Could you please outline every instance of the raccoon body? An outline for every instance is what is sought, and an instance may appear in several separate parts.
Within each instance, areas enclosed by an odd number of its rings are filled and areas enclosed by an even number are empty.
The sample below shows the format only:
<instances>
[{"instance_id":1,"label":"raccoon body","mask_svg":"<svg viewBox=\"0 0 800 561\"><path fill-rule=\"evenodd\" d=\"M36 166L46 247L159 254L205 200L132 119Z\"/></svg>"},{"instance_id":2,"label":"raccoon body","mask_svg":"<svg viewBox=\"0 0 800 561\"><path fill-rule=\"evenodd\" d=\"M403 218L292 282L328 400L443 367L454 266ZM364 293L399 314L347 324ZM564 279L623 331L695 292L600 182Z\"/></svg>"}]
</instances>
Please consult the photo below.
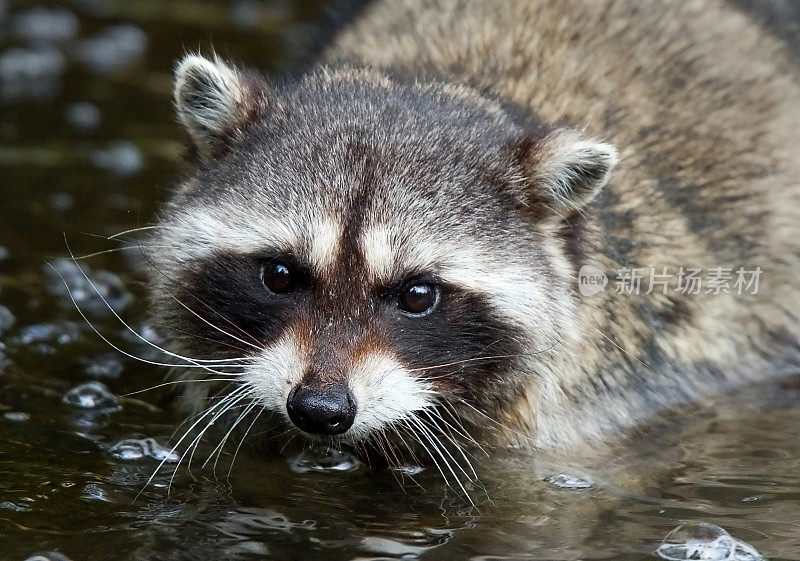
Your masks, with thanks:
<instances>
[{"instance_id":1,"label":"raccoon body","mask_svg":"<svg viewBox=\"0 0 800 561\"><path fill-rule=\"evenodd\" d=\"M800 359L798 311L800 262L800 79L782 45L731 4L712 1L530 1L384 0L373 3L331 43L320 64L294 80L271 81L218 60L187 55L176 69L175 99L178 115L193 142L192 168L165 207L152 239L154 315L182 359L181 377L193 380L231 380L186 384L183 401L195 410L208 407L210 394L274 414L271 422L335 442L398 445L413 439L435 452L440 433L492 445L566 447L634 425L657 411L770 376L797 370ZM731 287L687 291L681 269L730 273ZM606 276L606 290L582 295L579 274L585 264ZM759 271L758 286L740 294L733 285L738 270ZM636 286L621 282L635 269L645 270ZM666 275L657 283L650 270Z\"/></svg>"}]
</instances>

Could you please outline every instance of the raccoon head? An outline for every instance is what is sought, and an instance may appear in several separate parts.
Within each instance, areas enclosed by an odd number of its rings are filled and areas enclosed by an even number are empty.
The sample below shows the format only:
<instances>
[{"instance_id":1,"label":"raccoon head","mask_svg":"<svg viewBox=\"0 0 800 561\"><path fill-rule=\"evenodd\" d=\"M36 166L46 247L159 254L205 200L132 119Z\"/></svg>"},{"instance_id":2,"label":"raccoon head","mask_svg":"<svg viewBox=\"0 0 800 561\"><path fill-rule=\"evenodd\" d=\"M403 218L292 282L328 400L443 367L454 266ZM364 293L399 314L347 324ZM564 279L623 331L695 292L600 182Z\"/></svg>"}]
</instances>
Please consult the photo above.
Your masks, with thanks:
<instances>
[{"instance_id":1,"label":"raccoon head","mask_svg":"<svg viewBox=\"0 0 800 561\"><path fill-rule=\"evenodd\" d=\"M404 81L369 69L324 67L296 81L268 84L263 78L222 62L189 55L177 65L174 94L178 117L191 139L195 154L191 171L165 207L152 244L154 312L184 354L190 354L193 378L230 379L231 393L308 434L334 436L346 442L360 442L393 433L425 436L426 432L443 429L446 414L496 418L535 388L538 378L551 370L561 341L576 332L572 272L554 232L563 221L583 208L604 184L617 159L616 149L572 130L520 118L518 112L469 87L445 83ZM188 394L198 407L205 394L197 383Z\"/></svg>"}]
</instances>

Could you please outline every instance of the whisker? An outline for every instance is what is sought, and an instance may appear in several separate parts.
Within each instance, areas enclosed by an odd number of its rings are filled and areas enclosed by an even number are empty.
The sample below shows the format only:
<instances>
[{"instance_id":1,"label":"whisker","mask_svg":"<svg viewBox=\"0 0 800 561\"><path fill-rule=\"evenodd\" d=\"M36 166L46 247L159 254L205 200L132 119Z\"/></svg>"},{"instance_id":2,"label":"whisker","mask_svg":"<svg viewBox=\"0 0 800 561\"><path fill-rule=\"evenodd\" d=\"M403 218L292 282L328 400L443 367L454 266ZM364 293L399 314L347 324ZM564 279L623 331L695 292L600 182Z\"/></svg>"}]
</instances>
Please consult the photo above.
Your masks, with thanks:
<instances>
[{"instance_id":1,"label":"whisker","mask_svg":"<svg viewBox=\"0 0 800 561\"><path fill-rule=\"evenodd\" d=\"M428 426L424 424L421 418L415 418L415 420L419 425L423 432L431 442L434 447L438 449L443 461L452 474L463 493L469 498L469 494L450 464L445 457L445 454L462 473L469 480L473 479L471 477L447 449L438 439ZM472 502L471 497L469 502Z\"/></svg>"},{"instance_id":2,"label":"whisker","mask_svg":"<svg viewBox=\"0 0 800 561\"><path fill-rule=\"evenodd\" d=\"M460 454L463 456L468 453L456 440L451 431L452 430L459 435L466 438L462 433L457 430L449 423L437 412L433 409L420 411L426 416L433 426L441 430L441 433L456 446ZM465 460L473 473L474 480L478 479L477 474L468 459L465 456ZM439 426L435 419L438 419L444 423L444 427ZM490 456L480 447L481 451L488 456ZM473 459L478 459L473 455L472 455ZM446 427L447 431L441 429Z\"/></svg>"},{"instance_id":3,"label":"whisker","mask_svg":"<svg viewBox=\"0 0 800 561\"><path fill-rule=\"evenodd\" d=\"M412 424L411 423L411 417L403 420L402 424L409 433L410 437L419 444L430 458L446 485L449 485L449 481L447 477L438 462L435 455L431 451L426 443L422 440Z\"/></svg>"},{"instance_id":4,"label":"whisker","mask_svg":"<svg viewBox=\"0 0 800 561\"><path fill-rule=\"evenodd\" d=\"M191 450L187 464L187 469L191 474L191 464L196 451L201 440L208 429L213 426L216 421L242 400L252 395L252 390L248 384L244 384L237 389L243 390L234 398L235 391L228 394L220 403L228 402L224 407L217 411L211 419L207 422L205 426L195 437L189 445L181 458ZM171 477L168 489L168 493L171 488L173 480L180 464L180 459Z\"/></svg>"},{"instance_id":5,"label":"whisker","mask_svg":"<svg viewBox=\"0 0 800 561\"><path fill-rule=\"evenodd\" d=\"M428 428L417 417L413 417L409 420L416 425L420 430L420 434L426 438L439 455L442 461L452 475L457 485L472 504L474 504L466 489L445 455L450 456L450 458L469 480L469 475L463 469L438 441Z\"/></svg>"},{"instance_id":6,"label":"whisker","mask_svg":"<svg viewBox=\"0 0 800 561\"><path fill-rule=\"evenodd\" d=\"M60 277L68 289L68 295L74 306L83 319L92 330L99 337L112 348L123 355L140 362L151 365L172 367L176 366L175 364L163 363L142 358L125 351L113 343L97 329L84 313L72 294L66 281L61 273L52 265L52 264L47 263ZM114 314L121 323L130 331L138 337L155 348L171 356L185 360L191 364L185 365L181 365L185 368L190 368L195 367L204 369L217 375L224 376L225 373L217 371L204 365L198 364L193 360L186 357L182 357L163 349L144 338L129 326L114 311ZM110 306L91 281L89 281L92 286L98 293L110 310ZM84 276L88 279L81 269Z\"/></svg>"},{"instance_id":7,"label":"whisker","mask_svg":"<svg viewBox=\"0 0 800 561\"><path fill-rule=\"evenodd\" d=\"M535 444L535 440L531 437L510 427L491 417L463 399L459 400L459 404L464 405L487 420L497 425L502 429L510 432L521 438L529 441Z\"/></svg>"},{"instance_id":8,"label":"whisker","mask_svg":"<svg viewBox=\"0 0 800 561\"><path fill-rule=\"evenodd\" d=\"M216 458L213 465L212 472L216 478L216 467L225 444L232 433L241 420L257 406L259 401L253 400L250 404L246 406L243 412L234 420L229 429L220 442L210 454L200 468L204 468L216 452Z\"/></svg>"},{"instance_id":9,"label":"whisker","mask_svg":"<svg viewBox=\"0 0 800 561\"><path fill-rule=\"evenodd\" d=\"M141 490L139 491L134 499L134 503L144 490L148 487L167 460L177 449L180 445L188 436L195 427L200 424L204 418L211 414L215 409L225 402L225 400L223 400L205 410L199 417L184 433L171 449L160 462L146 482ZM246 388L246 386L242 386L229 394L227 396L235 395L237 392ZM180 461L184 457L182 456L178 463L180 466ZM172 481L170 480L170 486Z\"/></svg>"},{"instance_id":10,"label":"whisker","mask_svg":"<svg viewBox=\"0 0 800 561\"><path fill-rule=\"evenodd\" d=\"M158 225L150 225L148 226L140 227L128 229L109 236L105 239L113 240L123 235L128 235L126 234L137 232L149 230L158 228Z\"/></svg>"},{"instance_id":11,"label":"whisker","mask_svg":"<svg viewBox=\"0 0 800 561\"><path fill-rule=\"evenodd\" d=\"M140 249L140 246L121 246L123 247L109 248L111 249L102 250L87 254L76 256L73 257L73 260L78 261L86 260L95 257L112 253L135 249Z\"/></svg>"},{"instance_id":12,"label":"whisker","mask_svg":"<svg viewBox=\"0 0 800 561\"><path fill-rule=\"evenodd\" d=\"M204 378L200 379L180 380L174 380L165 382L146 388L120 395L119 397L128 397L161 388L169 385L189 383L214 382L230 382L231 378ZM235 376L235 374L231 374L231 376Z\"/></svg>"},{"instance_id":13,"label":"whisker","mask_svg":"<svg viewBox=\"0 0 800 561\"><path fill-rule=\"evenodd\" d=\"M226 336L250 347L260 352L262 348L258 339L245 331L240 327L233 323L231 320L212 308L205 302L194 294L189 293L198 303L204 306L217 316L236 329L245 336L250 338L254 343L246 341L226 331L220 327L212 323L187 305L169 291L164 291L181 306L204 323ZM173 280L156 266L143 251L142 256L152 268L169 281Z\"/></svg>"},{"instance_id":14,"label":"whisker","mask_svg":"<svg viewBox=\"0 0 800 561\"><path fill-rule=\"evenodd\" d=\"M233 359L194 359L182 356L162 348L140 334L128 324L122 318L113 308L94 283L79 264L75 262L74 255L65 237L65 243L70 256L78 269L89 284L107 308L122 325L138 339L167 355L196 365L203 362L223 362L241 360L237 358ZM51 267L61 279L67 289L68 294L73 304L87 324L105 341L118 351L123 352L106 338L100 334L78 305L66 280L59 270L48 262L47 265ZM145 360L127 353L123 353L130 357L144 362ZM165 366L174 366L167 363ZM152 363L158 365L165 365L158 363Z\"/></svg>"},{"instance_id":15,"label":"whisker","mask_svg":"<svg viewBox=\"0 0 800 561\"><path fill-rule=\"evenodd\" d=\"M441 399L437 402L441 405L442 410L448 413L453 422L457 425L454 428L436 409L432 410L445 424L453 429L458 434L473 443L482 452L490 459L491 456L483 447L467 430L461 421L458 417L457 413L451 404L445 399Z\"/></svg>"},{"instance_id":16,"label":"whisker","mask_svg":"<svg viewBox=\"0 0 800 561\"><path fill-rule=\"evenodd\" d=\"M238 455L240 449L247 437L253 427L265 410L264 408L261 408L248 427L239 443L236 448L227 473L226 479L230 478L234 465L236 459Z\"/></svg>"},{"instance_id":17,"label":"whisker","mask_svg":"<svg viewBox=\"0 0 800 561\"><path fill-rule=\"evenodd\" d=\"M525 355L521 354L515 354L511 355L499 355L480 357L476 357L455 361L448 363L411 369L407 372L413 372L433 370L465 363L469 363L479 361L492 360L506 358L516 358Z\"/></svg>"}]
</instances>

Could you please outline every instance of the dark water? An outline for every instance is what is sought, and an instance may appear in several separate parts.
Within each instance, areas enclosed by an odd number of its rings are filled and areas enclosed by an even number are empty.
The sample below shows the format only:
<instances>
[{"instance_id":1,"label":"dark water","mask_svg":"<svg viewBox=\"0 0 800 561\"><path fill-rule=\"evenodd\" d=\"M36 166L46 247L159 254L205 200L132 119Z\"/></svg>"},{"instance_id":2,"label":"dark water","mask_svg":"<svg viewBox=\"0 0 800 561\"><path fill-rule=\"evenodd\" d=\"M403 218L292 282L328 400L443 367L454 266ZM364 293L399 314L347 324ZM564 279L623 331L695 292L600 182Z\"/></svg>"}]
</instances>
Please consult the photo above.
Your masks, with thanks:
<instances>
[{"instance_id":1,"label":"dark water","mask_svg":"<svg viewBox=\"0 0 800 561\"><path fill-rule=\"evenodd\" d=\"M144 320L142 262L128 236L109 241L106 236L148 224L178 169L182 142L170 108L170 68L181 52L213 44L221 54L272 72L291 65L316 33L321 9L315 2L108 1L86 0L56 3L0 2L0 384L0 560L23 560L37 552L60 552L72 560L199 559L648 559L667 533L680 524L705 521L719 525L773 559L800 559L800 389L785 382L749 388L714 403L681 411L620 446L601 463L574 465L550 458L498 453L477 462L481 483L468 488L477 508L445 486L431 467L413 477L351 464L350 470L301 470L288 452L271 459L241 453L229 473L237 442L225 445L219 459L201 467L217 442L198 450L190 471L169 461L147 485L159 461L118 444L136 438L144 451L163 458L179 421L164 389L126 395L162 382L165 369L133 360L114 350L82 320L47 260L73 281L74 295L98 331L126 352L158 362L163 359L123 326L95 296L74 268L56 260L72 250L78 256L133 246L81 260L123 319L146 337L153 336ZM559 472L592 479L590 489L568 490L543 480ZM92 380L106 385L108 396L96 387L79 386Z\"/></svg>"}]
</instances>

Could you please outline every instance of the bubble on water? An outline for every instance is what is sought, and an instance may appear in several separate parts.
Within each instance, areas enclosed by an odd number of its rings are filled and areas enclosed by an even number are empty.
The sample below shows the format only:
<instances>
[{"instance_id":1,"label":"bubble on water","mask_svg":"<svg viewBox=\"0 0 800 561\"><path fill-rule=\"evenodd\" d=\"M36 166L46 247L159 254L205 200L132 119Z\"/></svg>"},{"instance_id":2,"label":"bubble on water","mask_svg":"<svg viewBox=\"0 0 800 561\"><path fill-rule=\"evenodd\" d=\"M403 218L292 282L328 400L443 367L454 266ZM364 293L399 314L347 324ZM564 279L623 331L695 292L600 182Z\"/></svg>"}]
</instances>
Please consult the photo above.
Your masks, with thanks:
<instances>
[{"instance_id":1,"label":"bubble on water","mask_svg":"<svg viewBox=\"0 0 800 561\"><path fill-rule=\"evenodd\" d=\"M116 312L124 310L133 300L131 293L126 289L121 279L115 274L105 270L93 271L85 265L79 265L70 259L58 259L51 262L49 266L45 266L43 270L47 278L47 289L50 294L59 298L59 304L63 307L70 309L77 304L83 312L96 317L108 316L112 314L109 307Z\"/></svg>"},{"instance_id":2,"label":"bubble on water","mask_svg":"<svg viewBox=\"0 0 800 561\"><path fill-rule=\"evenodd\" d=\"M5 346L1 341L0 343L0 372L2 372L10 363L10 362L5 355L4 350L5 350Z\"/></svg>"},{"instance_id":3,"label":"bubble on water","mask_svg":"<svg viewBox=\"0 0 800 561\"><path fill-rule=\"evenodd\" d=\"M31 511L31 508L25 505L20 505L9 501L0 502L0 508L6 510L10 510L16 512L27 512Z\"/></svg>"},{"instance_id":4,"label":"bubble on water","mask_svg":"<svg viewBox=\"0 0 800 561\"><path fill-rule=\"evenodd\" d=\"M14 316L10 310L4 306L0 304L0 337L6 331L13 326L16 320Z\"/></svg>"},{"instance_id":5,"label":"bubble on water","mask_svg":"<svg viewBox=\"0 0 800 561\"><path fill-rule=\"evenodd\" d=\"M392 556L393 557L410 558L414 559L438 545L428 546L420 546L412 545L386 538L372 536L363 538L360 544L360 548L366 552Z\"/></svg>"},{"instance_id":6,"label":"bubble on water","mask_svg":"<svg viewBox=\"0 0 800 561\"><path fill-rule=\"evenodd\" d=\"M155 328L148 324L143 324L133 329L135 333L127 329L121 329L118 334L120 338L138 347L138 355L147 359L159 361L163 358L163 354L155 347L163 346L164 338L157 332Z\"/></svg>"},{"instance_id":7,"label":"bubble on water","mask_svg":"<svg viewBox=\"0 0 800 561\"><path fill-rule=\"evenodd\" d=\"M4 419L11 422L24 422L30 420L30 414L25 412L15 411L10 411L3 414Z\"/></svg>"},{"instance_id":8,"label":"bubble on water","mask_svg":"<svg viewBox=\"0 0 800 561\"><path fill-rule=\"evenodd\" d=\"M78 385L66 392L62 398L62 402L70 406L85 410L91 410L101 412L113 412L121 409L117 397L111 393L109 389L103 384L99 382L92 381Z\"/></svg>"},{"instance_id":9,"label":"bubble on water","mask_svg":"<svg viewBox=\"0 0 800 561\"><path fill-rule=\"evenodd\" d=\"M146 455L145 448L140 440L127 439L119 442L113 446L109 451L114 458L125 461L137 460L145 457Z\"/></svg>"},{"instance_id":10,"label":"bubble on water","mask_svg":"<svg viewBox=\"0 0 800 561\"><path fill-rule=\"evenodd\" d=\"M352 471L360 467L361 463L356 457L349 453L321 445L315 446L301 453L288 461L289 466L292 471L299 474L310 472L343 472Z\"/></svg>"},{"instance_id":11,"label":"bubble on water","mask_svg":"<svg viewBox=\"0 0 800 561\"><path fill-rule=\"evenodd\" d=\"M99 485L95 483L88 483L84 488L82 493L81 498L85 500L108 502L111 502L106 491Z\"/></svg>"},{"instance_id":12,"label":"bubble on water","mask_svg":"<svg viewBox=\"0 0 800 561\"><path fill-rule=\"evenodd\" d=\"M392 468L394 472L395 471L404 475L410 476L412 477L421 473L426 469L422 466L407 464L405 465L399 466Z\"/></svg>"},{"instance_id":13,"label":"bubble on water","mask_svg":"<svg viewBox=\"0 0 800 561\"><path fill-rule=\"evenodd\" d=\"M68 123L77 129L84 131L90 131L95 129L100 124L101 118L101 114L97 106L89 102L77 102L69 105L65 112L65 118Z\"/></svg>"},{"instance_id":14,"label":"bubble on water","mask_svg":"<svg viewBox=\"0 0 800 561\"><path fill-rule=\"evenodd\" d=\"M61 42L73 39L78 35L80 25L77 17L67 9L61 8L53 8L35 7L20 12L15 15L11 23L11 28L16 36L29 41L42 42Z\"/></svg>"},{"instance_id":15,"label":"bubble on water","mask_svg":"<svg viewBox=\"0 0 800 561\"><path fill-rule=\"evenodd\" d=\"M74 343L80 341L88 327L83 324L79 324L74 322L64 321L60 322L35 324L24 327L19 333L15 340L20 344L27 345L45 343L55 343L63 345Z\"/></svg>"},{"instance_id":16,"label":"bubble on water","mask_svg":"<svg viewBox=\"0 0 800 561\"><path fill-rule=\"evenodd\" d=\"M733 537L721 527L707 523L688 523L677 527L668 534L656 551L657 556L668 561L685 561L692 560L715 561L765 561L764 557L759 554L752 546Z\"/></svg>"},{"instance_id":17,"label":"bubble on water","mask_svg":"<svg viewBox=\"0 0 800 561\"><path fill-rule=\"evenodd\" d=\"M65 212L74 207L74 197L70 193L64 192L54 193L50 198L50 206L55 210L59 212Z\"/></svg>"},{"instance_id":18,"label":"bubble on water","mask_svg":"<svg viewBox=\"0 0 800 561\"><path fill-rule=\"evenodd\" d=\"M81 362L87 375L99 378L118 378L124 369L123 364L119 356L114 353L106 353L90 358L83 358L79 360Z\"/></svg>"},{"instance_id":19,"label":"bubble on water","mask_svg":"<svg viewBox=\"0 0 800 561\"><path fill-rule=\"evenodd\" d=\"M60 82L65 66L65 60L63 54L56 48L49 46L39 46L28 48L11 48L0 54L0 94L6 98L31 97L49 97L55 94L60 88Z\"/></svg>"},{"instance_id":20,"label":"bubble on water","mask_svg":"<svg viewBox=\"0 0 800 561\"><path fill-rule=\"evenodd\" d=\"M38 553L32 556L25 559L25 561L71 561L70 559L60 553L56 552L45 552L43 553Z\"/></svg>"},{"instance_id":21,"label":"bubble on water","mask_svg":"<svg viewBox=\"0 0 800 561\"><path fill-rule=\"evenodd\" d=\"M136 174L142 169L144 160L143 156L139 148L132 142L124 140L120 140L112 143L103 149L93 151L90 155L90 160L93 165L97 167L108 171L120 176L128 176Z\"/></svg>"},{"instance_id":22,"label":"bubble on water","mask_svg":"<svg viewBox=\"0 0 800 561\"><path fill-rule=\"evenodd\" d=\"M226 548L224 553L231 558L238 558L242 556L250 557L255 556L261 557L269 555L270 551L265 543L253 541L242 541Z\"/></svg>"},{"instance_id":23,"label":"bubble on water","mask_svg":"<svg viewBox=\"0 0 800 561\"><path fill-rule=\"evenodd\" d=\"M238 28L245 29L251 29L256 27L260 24L264 17L264 13L265 7L263 3L253 0L238 0L231 6L231 15L234 23Z\"/></svg>"},{"instance_id":24,"label":"bubble on water","mask_svg":"<svg viewBox=\"0 0 800 561\"><path fill-rule=\"evenodd\" d=\"M127 67L136 62L144 53L147 47L147 36L143 30L133 24L122 24L109 27L101 31L92 37L79 42L77 53L78 57L90 70L100 73L107 73Z\"/></svg>"},{"instance_id":25,"label":"bubble on water","mask_svg":"<svg viewBox=\"0 0 800 561\"><path fill-rule=\"evenodd\" d=\"M227 513L222 520L215 523L216 527L226 535L235 535L243 537L264 535L265 531L277 531L294 534L296 530L315 531L318 526L314 520L304 520L300 522L293 522L285 515L275 510L255 507L240 507Z\"/></svg>"},{"instance_id":26,"label":"bubble on water","mask_svg":"<svg viewBox=\"0 0 800 561\"><path fill-rule=\"evenodd\" d=\"M587 477L574 476L564 473L560 473L546 478L545 481L562 489L577 490L585 490L592 489L595 485L594 481Z\"/></svg>"},{"instance_id":27,"label":"bubble on water","mask_svg":"<svg viewBox=\"0 0 800 561\"><path fill-rule=\"evenodd\" d=\"M154 459L160 462L174 463L179 461L180 455L168 448L159 444L152 438L146 438L142 439L125 439L115 444L109 449L109 453L115 458L119 460L128 461L138 460L147 457Z\"/></svg>"}]
</instances>

